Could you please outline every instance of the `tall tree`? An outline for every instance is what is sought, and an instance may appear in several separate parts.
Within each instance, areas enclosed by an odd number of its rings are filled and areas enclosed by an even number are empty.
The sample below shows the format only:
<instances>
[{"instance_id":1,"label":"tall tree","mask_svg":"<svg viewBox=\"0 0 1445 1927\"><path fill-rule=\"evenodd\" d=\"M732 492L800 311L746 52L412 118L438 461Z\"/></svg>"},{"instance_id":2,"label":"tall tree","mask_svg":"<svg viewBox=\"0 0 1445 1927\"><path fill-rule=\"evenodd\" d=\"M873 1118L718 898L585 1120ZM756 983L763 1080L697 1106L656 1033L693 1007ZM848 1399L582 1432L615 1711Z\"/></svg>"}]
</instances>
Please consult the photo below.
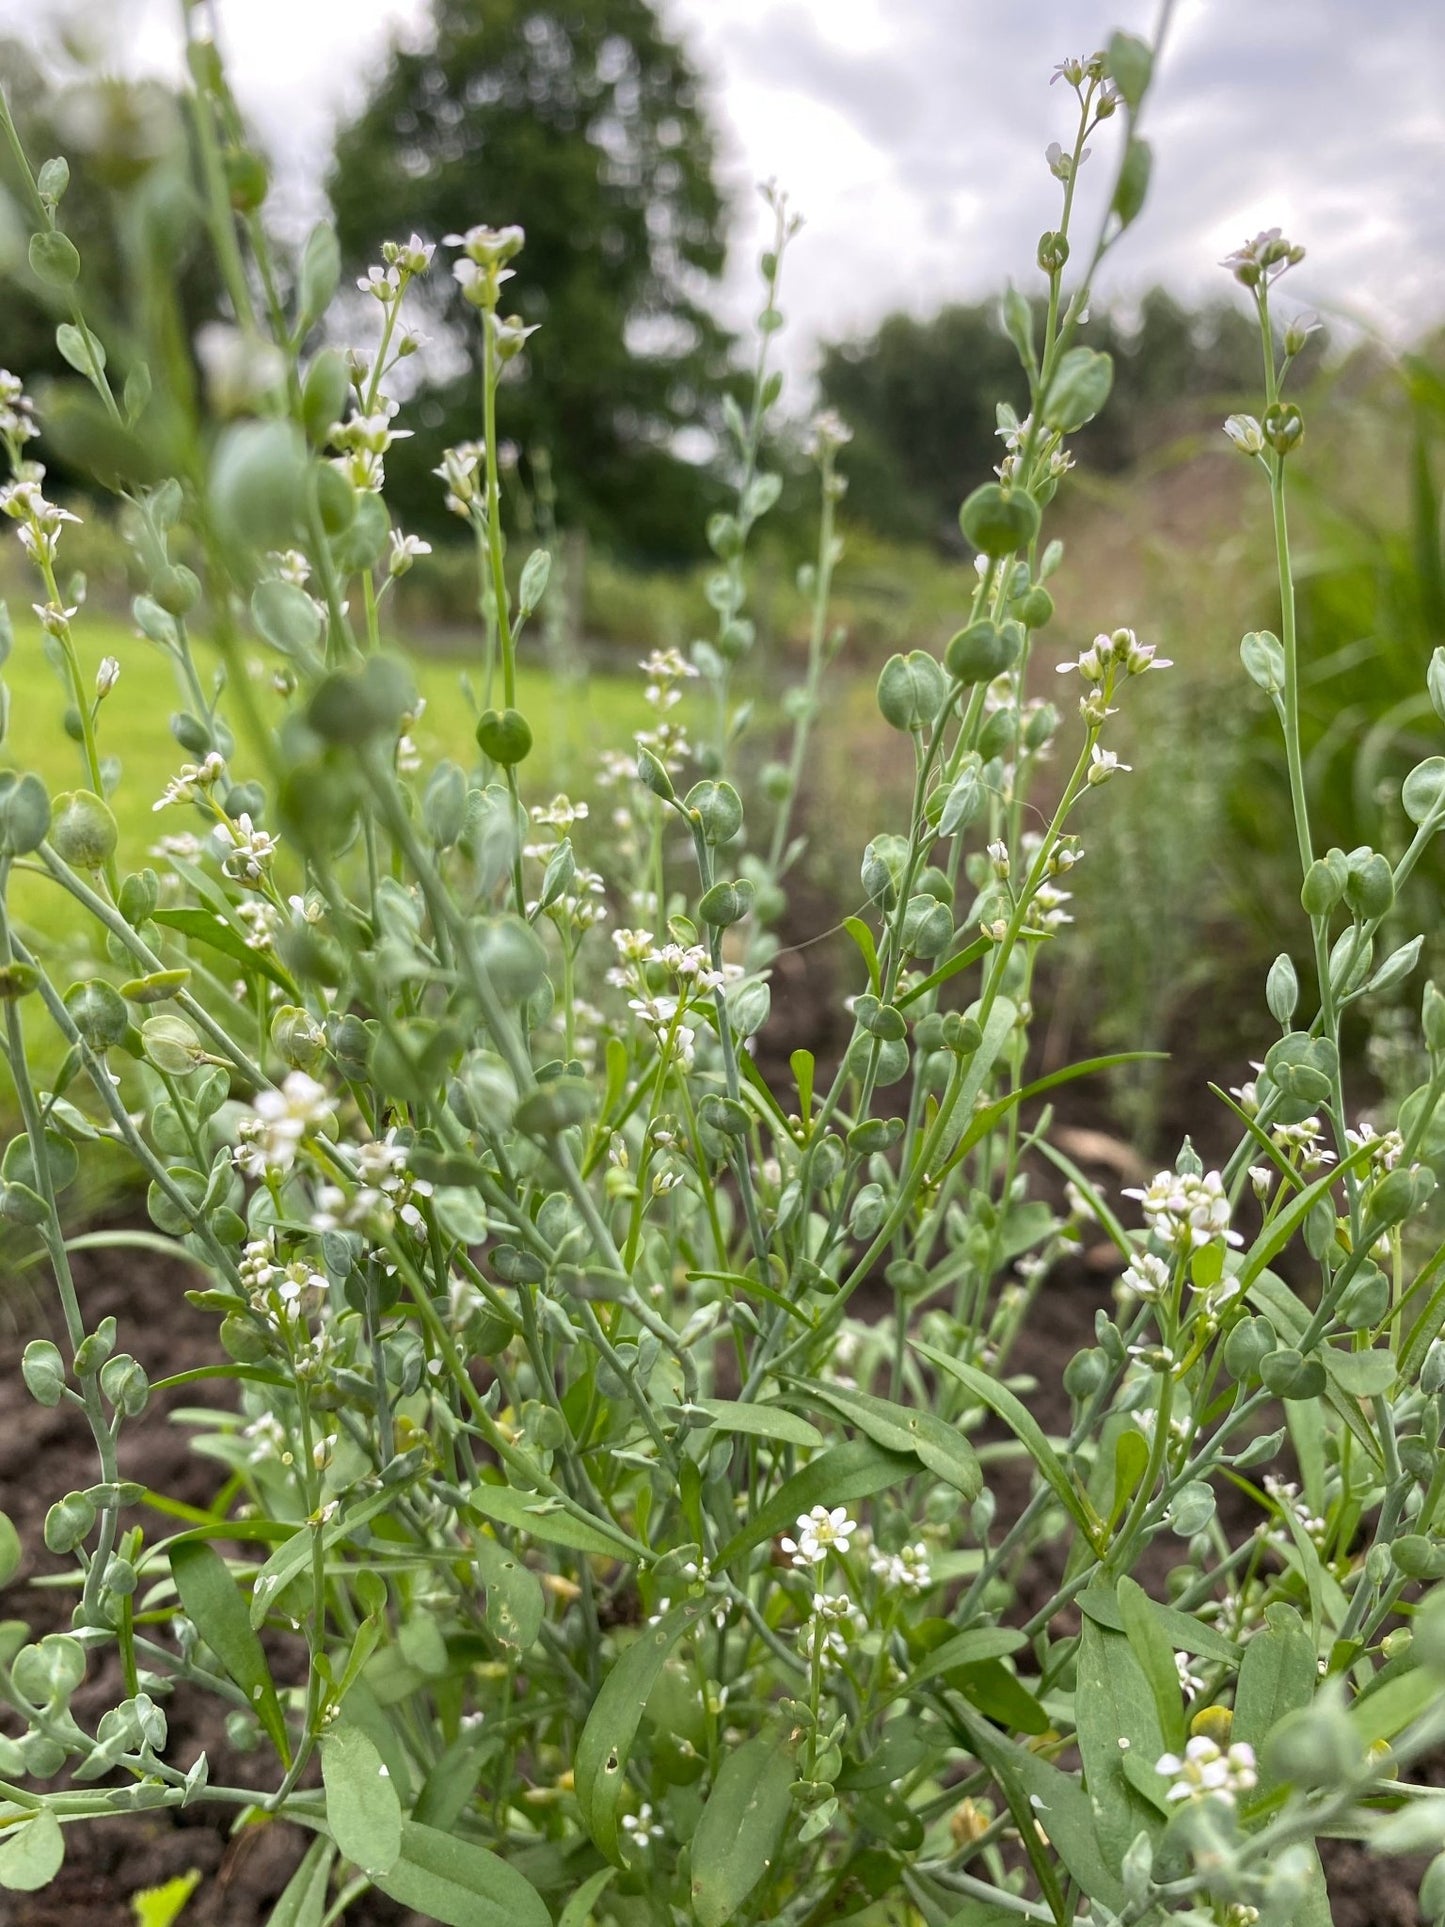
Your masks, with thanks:
<instances>
[{"instance_id":1,"label":"tall tree","mask_svg":"<svg viewBox=\"0 0 1445 1927\"><path fill-rule=\"evenodd\" d=\"M679 460L672 446L679 429L697 422L726 363L728 340L701 302L724 260L724 205L713 178L714 142L700 103L697 76L645 0L436 0L432 37L417 51L396 48L370 102L339 138L329 187L343 251L359 269L375 258L379 242L417 230L431 240L480 222L522 224L528 237L515 284L515 309L540 325L508 386L506 431L523 450L546 448L557 487L559 516L621 546L657 556L694 548L711 486L706 472ZM388 467L414 521L436 516L437 490L427 474L445 445L477 436L479 343L475 329L454 332L468 366L436 385L411 420L416 438L393 449Z\"/></svg>"}]
</instances>

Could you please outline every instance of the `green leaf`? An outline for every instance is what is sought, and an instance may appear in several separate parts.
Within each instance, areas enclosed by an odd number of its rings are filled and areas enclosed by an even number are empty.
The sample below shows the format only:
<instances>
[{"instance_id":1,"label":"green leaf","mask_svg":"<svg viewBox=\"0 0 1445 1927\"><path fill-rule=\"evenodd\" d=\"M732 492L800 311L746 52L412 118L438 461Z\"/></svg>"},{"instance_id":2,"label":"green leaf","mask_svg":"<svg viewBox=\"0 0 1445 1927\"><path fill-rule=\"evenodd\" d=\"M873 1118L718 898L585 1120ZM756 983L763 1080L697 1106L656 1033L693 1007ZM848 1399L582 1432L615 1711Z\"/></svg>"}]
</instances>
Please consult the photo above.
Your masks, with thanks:
<instances>
[{"instance_id":1,"label":"green leaf","mask_svg":"<svg viewBox=\"0 0 1445 1927\"><path fill-rule=\"evenodd\" d=\"M1099 1848L1111 1866L1118 1868L1137 1833L1157 1826L1157 1817L1130 1785L1124 1770L1122 1741L1128 1741L1128 1751L1151 1765L1166 1750L1154 1694L1127 1636L1106 1631L1094 1620L1085 1616L1081 1630L1074 1706L1078 1741L1088 1793L1096 1817Z\"/></svg>"},{"instance_id":2,"label":"green leaf","mask_svg":"<svg viewBox=\"0 0 1445 1927\"><path fill-rule=\"evenodd\" d=\"M879 990L881 981L879 963L874 938L869 926L861 919L855 916L844 918L843 927L853 939L860 951L867 967L871 988L876 995Z\"/></svg>"},{"instance_id":3,"label":"green leaf","mask_svg":"<svg viewBox=\"0 0 1445 1927\"><path fill-rule=\"evenodd\" d=\"M20 1892L34 1892L48 1885L59 1871L64 1859L64 1841L60 1823L50 1810L44 1808L0 1838L0 1888Z\"/></svg>"},{"instance_id":4,"label":"green leaf","mask_svg":"<svg viewBox=\"0 0 1445 1927\"><path fill-rule=\"evenodd\" d=\"M909 1692L927 1681L948 1674L958 1668L990 1659L1001 1658L1017 1651L1027 1643L1022 1634L1013 1629L1000 1627L977 1627L968 1629L948 1639L925 1655L904 1681L900 1681L890 1698Z\"/></svg>"},{"instance_id":5,"label":"green leaf","mask_svg":"<svg viewBox=\"0 0 1445 1927\"><path fill-rule=\"evenodd\" d=\"M236 1685L240 1687L284 1764L290 1764L290 1748L282 1709L261 1643L252 1625L248 1603L222 1557L207 1543L192 1541L172 1545L169 1562L182 1608Z\"/></svg>"},{"instance_id":6,"label":"green leaf","mask_svg":"<svg viewBox=\"0 0 1445 1927\"><path fill-rule=\"evenodd\" d=\"M1031 1459L1096 1552L1103 1552L1103 1525L1084 1496L1074 1484L1035 1418L1012 1392L988 1374L916 1340L913 1349L956 1380L1000 1419L1023 1443Z\"/></svg>"},{"instance_id":7,"label":"green leaf","mask_svg":"<svg viewBox=\"0 0 1445 1927\"><path fill-rule=\"evenodd\" d=\"M1257 1757L1263 1758L1264 1743L1270 1732L1286 1714L1311 1705L1319 1681L1316 1649L1297 1610L1279 1602L1266 1608L1265 1623L1246 1644L1236 1687L1231 1740L1253 1746Z\"/></svg>"},{"instance_id":8,"label":"green leaf","mask_svg":"<svg viewBox=\"0 0 1445 1927\"><path fill-rule=\"evenodd\" d=\"M392 1869L400 1855L402 1844L402 1812L397 1790L377 1749L359 1728L339 1722L325 1735L321 1750L322 1777L325 1789L327 1827L342 1855L374 1879Z\"/></svg>"},{"instance_id":9,"label":"green leaf","mask_svg":"<svg viewBox=\"0 0 1445 1927\"><path fill-rule=\"evenodd\" d=\"M1358 1698L1349 1709L1348 1717L1359 1733L1365 1747L1392 1740L1417 1718L1439 1702L1439 1683L1435 1676L1424 1669L1417 1668L1391 1677Z\"/></svg>"},{"instance_id":10,"label":"green leaf","mask_svg":"<svg viewBox=\"0 0 1445 1927\"><path fill-rule=\"evenodd\" d=\"M815 1381L800 1380L791 1382L811 1397L838 1412L875 1443L893 1452L912 1452L926 1468L959 1491L970 1503L982 1490L982 1472L974 1448L958 1430L932 1412L911 1408L859 1391L831 1386Z\"/></svg>"},{"instance_id":11,"label":"green leaf","mask_svg":"<svg viewBox=\"0 0 1445 1927\"><path fill-rule=\"evenodd\" d=\"M752 1517L715 1558L715 1567L723 1568L748 1549L793 1527L797 1519L817 1504L843 1505L900 1484L915 1474L915 1459L884 1450L865 1438L830 1448L785 1482L772 1499Z\"/></svg>"},{"instance_id":12,"label":"green leaf","mask_svg":"<svg viewBox=\"0 0 1445 1927\"><path fill-rule=\"evenodd\" d=\"M1393 1354L1387 1350L1344 1351L1325 1345L1317 1354L1327 1373L1347 1396L1354 1398L1373 1398L1389 1391L1396 1379L1397 1367Z\"/></svg>"},{"instance_id":13,"label":"green leaf","mask_svg":"<svg viewBox=\"0 0 1445 1927\"><path fill-rule=\"evenodd\" d=\"M63 359L78 373L93 381L92 358L96 369L104 371L106 360L104 346L96 336L81 325L65 322L58 325L56 332L56 345Z\"/></svg>"},{"instance_id":14,"label":"green leaf","mask_svg":"<svg viewBox=\"0 0 1445 1927\"><path fill-rule=\"evenodd\" d=\"M253 1628L261 1627L274 1600L295 1577L310 1564L317 1528L306 1524L289 1533L258 1571L253 1581L249 1617ZM396 1495L391 1490L383 1490L338 1513L319 1531L323 1552L330 1550L395 1502Z\"/></svg>"},{"instance_id":15,"label":"green leaf","mask_svg":"<svg viewBox=\"0 0 1445 1927\"><path fill-rule=\"evenodd\" d=\"M546 1607L540 1581L517 1557L491 1537L480 1533L473 1542L473 1559L485 1589L485 1624L499 1643L519 1655L530 1649L539 1636Z\"/></svg>"},{"instance_id":16,"label":"green leaf","mask_svg":"<svg viewBox=\"0 0 1445 1927\"><path fill-rule=\"evenodd\" d=\"M723 1432L748 1434L776 1439L812 1450L822 1450L826 1442L823 1435L804 1418L776 1404L745 1403L726 1399L706 1398L696 1401L710 1415L713 1428Z\"/></svg>"},{"instance_id":17,"label":"green leaf","mask_svg":"<svg viewBox=\"0 0 1445 1927\"><path fill-rule=\"evenodd\" d=\"M958 1715L974 1751L1005 1793L1023 1794L1019 1818L1026 1824L1035 1821L1043 1828L1068 1874L1084 1894L1117 1911L1124 1906L1124 1893L1117 1873L1101 1854L1094 1805L1076 1779L1064 1773L1038 1755L1008 1739L968 1707L958 1707Z\"/></svg>"},{"instance_id":18,"label":"green leaf","mask_svg":"<svg viewBox=\"0 0 1445 1927\"><path fill-rule=\"evenodd\" d=\"M722 1927L738 1918L745 1903L774 1864L788 1820L794 1769L791 1749L779 1738L763 1733L726 1754L693 1836L691 1852L691 1891L694 1913L701 1927Z\"/></svg>"},{"instance_id":19,"label":"green leaf","mask_svg":"<svg viewBox=\"0 0 1445 1927\"><path fill-rule=\"evenodd\" d=\"M1174 1649L1165 1623L1153 1600L1131 1577L1120 1577L1116 1592L1128 1642L1152 1693L1166 1750L1182 1753L1186 1737L1180 1681L1174 1658Z\"/></svg>"},{"instance_id":20,"label":"green leaf","mask_svg":"<svg viewBox=\"0 0 1445 1927\"><path fill-rule=\"evenodd\" d=\"M256 972L293 995L297 994L294 982L272 956L248 946L242 934L229 923L213 913L195 908L159 908L152 913L152 920L194 941L198 941L216 950L244 968L248 973Z\"/></svg>"},{"instance_id":21,"label":"green leaf","mask_svg":"<svg viewBox=\"0 0 1445 1927\"><path fill-rule=\"evenodd\" d=\"M587 1927L594 1905L616 1874L616 1868L608 1866L591 1875L566 1902L556 1927Z\"/></svg>"},{"instance_id":22,"label":"green leaf","mask_svg":"<svg viewBox=\"0 0 1445 1927\"><path fill-rule=\"evenodd\" d=\"M173 1927L203 1877L199 1871L192 1869L157 1886L136 1892L130 1899L137 1927Z\"/></svg>"},{"instance_id":23,"label":"green leaf","mask_svg":"<svg viewBox=\"0 0 1445 1927\"><path fill-rule=\"evenodd\" d=\"M706 1611L705 1601L693 1601L673 1609L639 1635L610 1670L593 1704L577 1744L574 1762L574 1786L585 1826L601 1852L616 1865L623 1865L618 1836L622 1795L625 1789L628 1757L647 1700L674 1645Z\"/></svg>"},{"instance_id":24,"label":"green leaf","mask_svg":"<svg viewBox=\"0 0 1445 1927\"><path fill-rule=\"evenodd\" d=\"M551 1916L537 1891L519 1871L494 1854L470 1841L409 1820L402 1825L400 1858L374 1883L383 1894L447 1927L551 1927Z\"/></svg>"},{"instance_id":25,"label":"green leaf","mask_svg":"<svg viewBox=\"0 0 1445 1927\"><path fill-rule=\"evenodd\" d=\"M582 1553L635 1561L638 1552L616 1528L611 1529L590 1515L583 1517L561 1508L559 1501L508 1486L484 1484L472 1489L469 1505L488 1519L525 1532L540 1543L559 1545Z\"/></svg>"},{"instance_id":26,"label":"green leaf","mask_svg":"<svg viewBox=\"0 0 1445 1927\"><path fill-rule=\"evenodd\" d=\"M308 1849L269 1916L267 1927L320 1927L325 1913L330 1874L336 1851L334 1843L324 1836L318 1836Z\"/></svg>"},{"instance_id":27,"label":"green leaf","mask_svg":"<svg viewBox=\"0 0 1445 1927\"><path fill-rule=\"evenodd\" d=\"M962 1140L975 1141L968 1135L973 1121L975 1104L1017 1021L1018 1009L1009 998L998 996L983 1025L981 1043L967 1064L950 1122L936 1156L935 1169L940 1173L950 1168Z\"/></svg>"},{"instance_id":28,"label":"green leaf","mask_svg":"<svg viewBox=\"0 0 1445 1927\"><path fill-rule=\"evenodd\" d=\"M896 999L897 1007L903 1008L949 980L984 955L993 947L991 939L978 938Z\"/></svg>"},{"instance_id":29,"label":"green leaf","mask_svg":"<svg viewBox=\"0 0 1445 1927\"><path fill-rule=\"evenodd\" d=\"M1153 1602L1155 1615L1174 1649L1235 1666L1240 1662L1241 1648L1209 1625L1173 1608ZM1085 1613L1107 1629L1120 1632L1126 1628L1116 1592L1101 1584L1094 1584L1079 1595L1078 1604Z\"/></svg>"}]
</instances>

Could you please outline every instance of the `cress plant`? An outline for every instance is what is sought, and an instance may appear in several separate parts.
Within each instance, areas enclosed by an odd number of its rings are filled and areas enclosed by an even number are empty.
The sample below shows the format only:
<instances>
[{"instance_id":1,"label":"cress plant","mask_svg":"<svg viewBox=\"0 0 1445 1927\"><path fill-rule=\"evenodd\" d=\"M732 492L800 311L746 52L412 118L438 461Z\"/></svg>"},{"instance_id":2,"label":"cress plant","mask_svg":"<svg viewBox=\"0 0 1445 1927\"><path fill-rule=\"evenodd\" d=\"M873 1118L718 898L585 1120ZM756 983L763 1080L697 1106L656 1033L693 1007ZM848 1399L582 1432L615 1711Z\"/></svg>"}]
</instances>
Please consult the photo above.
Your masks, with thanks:
<instances>
[{"instance_id":1,"label":"cress plant","mask_svg":"<svg viewBox=\"0 0 1445 1927\"><path fill-rule=\"evenodd\" d=\"M1380 1853L1441 1847L1445 1798L1410 1776L1445 1739L1445 1612L1420 1587L1444 1575L1445 1253L1426 1234L1445 1062L1445 999L1423 987L1426 1063L1389 1127L1364 1122L1346 1090L1341 1020L1411 976L1421 938L1382 954L1376 935L1445 818L1445 757L1406 778L1404 855L1317 848L1304 791L1287 493L1304 426L1283 385L1306 332L1275 293L1300 250L1265 233L1227 263L1259 314L1264 398L1228 432L1257 468L1279 555L1280 632L1246 636L1243 666L1280 721L1301 886L1300 940L1263 987L1281 1036L1230 1107L1239 1148L1215 1171L1190 1151L1121 1204L1050 1144L1050 1088L1120 1057L1029 1078L1035 975L1060 940L1096 787L1128 776L1108 737L1138 678L1169 666L1125 625L1069 652L1066 682L1029 674L1063 552L1042 530L1077 431L1107 402L1112 366L1080 339L1094 274L1143 206L1150 152L1137 131L1154 55L1131 35L1057 69L1072 123L1047 155L1062 205L1036 252L1047 309L1011 292L1004 313L1033 398L1026 420L1001 410L1002 462L961 507L978 581L948 648L891 657L877 699L913 772L912 807L863 851L848 1048L828 1067L773 1034L769 974L804 844L796 815L839 644L828 613L848 431L829 416L813 432L821 504L810 643L782 751L744 796L750 534L779 494L768 456L782 263L795 223L776 194L750 406L726 405L735 505L712 519L705 636L645 662L636 743L608 751L589 804L533 795L515 668L543 629L549 553L508 554L507 366L527 349L506 285L527 270L522 231L481 226L442 241L486 356L475 443L448 451L438 482L475 543L485 614L462 693L476 713L476 761L423 763L407 660L383 644L385 604L423 545L391 524L383 496L412 281L434 270L432 240L389 244L361 287L376 302L360 349L333 345L338 247L323 224L292 262L267 240L266 186L196 8L189 10L191 184L159 164L129 189L134 305L104 328L64 224L65 160L30 168L4 119L71 382L41 399L4 377L5 512L30 558L42 646L66 689L78 787L60 796L15 769L0 776L0 999L19 1130L3 1153L0 1210L50 1261L64 1332L25 1351L29 1394L74 1407L95 1438L95 1484L54 1498L43 1535L74 1579L70 1633L0 1626L0 1885L41 1888L88 1817L200 1804L293 1822L309 1841L273 1922L321 1927L371 1887L451 1927L672 1923L1321 1923L1329 1918L1316 1839L1356 1835ZM158 1387L76 1291L59 1200L102 1140L134 1160L158 1246L188 1263L220 1333L197 1445L219 1467L214 1510L142 1527L128 1431ZM49 446L114 494L140 580L136 627L175 667L177 760L148 849L122 849L108 799L127 778L105 707L124 659L81 674L65 524L35 452ZM1118 1250L1116 1305L1064 1373L1068 1422L1046 1430L1009 1351L1089 1223ZM200 223L232 311L189 352L167 264ZM15 914L11 883L84 910L92 961L73 982ZM169 1749L167 1707L214 1700L252 1783ZM1120 133L1094 238L1076 239L1086 143ZM99 1716L75 1695L114 1652L117 1700ZM1426 1875L1424 1913L1445 1919L1445 1856ZM23 1552L4 1521L0 1570L13 1581ZM1435 653L1428 693L1445 717L1445 654ZM1064 1216L1039 1180L1068 1179Z\"/></svg>"}]
</instances>

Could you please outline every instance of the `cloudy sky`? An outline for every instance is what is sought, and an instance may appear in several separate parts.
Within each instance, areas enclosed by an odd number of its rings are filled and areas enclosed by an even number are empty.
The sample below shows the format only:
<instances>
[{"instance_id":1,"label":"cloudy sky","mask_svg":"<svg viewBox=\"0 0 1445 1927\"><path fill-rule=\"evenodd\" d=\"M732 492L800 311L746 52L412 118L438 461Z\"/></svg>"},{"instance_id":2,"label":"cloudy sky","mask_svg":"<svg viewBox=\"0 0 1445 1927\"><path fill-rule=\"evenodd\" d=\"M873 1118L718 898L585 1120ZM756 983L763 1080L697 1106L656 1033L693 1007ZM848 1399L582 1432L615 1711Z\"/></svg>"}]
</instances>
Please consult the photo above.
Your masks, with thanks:
<instances>
[{"instance_id":1,"label":"cloudy sky","mask_svg":"<svg viewBox=\"0 0 1445 1927\"><path fill-rule=\"evenodd\" d=\"M706 77L735 208L735 248L722 306L735 321L753 306L753 261L764 224L752 184L770 176L787 186L808 223L790 259L788 357L801 372L814 340L861 331L894 306L925 313L943 300L991 293L1010 277L1030 285L1034 237L1053 222L1058 190L1042 159L1047 142L1067 137L1070 97L1046 83L1055 60L1103 44L1113 25L1148 30L1153 0L660 0ZM1280 224L1310 252L1292 287L1302 301L1400 339L1445 315L1445 119L1439 79L1445 60L1445 8L1427 0L1179 0L1147 131L1157 154L1150 206L1113 261L1108 283L1121 297L1161 280L1190 295L1226 291L1217 259L1258 227ZM310 214L336 116L355 109L392 36L422 31L426 0L216 0L237 90L282 167L283 204L294 221ZM108 0L112 61L128 68L174 68L176 0ZM0 0L0 30L45 36L77 10L69 0ZM1105 179L1107 138L1099 139L1095 179ZM478 218L504 219L508 211L478 208Z\"/></svg>"}]
</instances>

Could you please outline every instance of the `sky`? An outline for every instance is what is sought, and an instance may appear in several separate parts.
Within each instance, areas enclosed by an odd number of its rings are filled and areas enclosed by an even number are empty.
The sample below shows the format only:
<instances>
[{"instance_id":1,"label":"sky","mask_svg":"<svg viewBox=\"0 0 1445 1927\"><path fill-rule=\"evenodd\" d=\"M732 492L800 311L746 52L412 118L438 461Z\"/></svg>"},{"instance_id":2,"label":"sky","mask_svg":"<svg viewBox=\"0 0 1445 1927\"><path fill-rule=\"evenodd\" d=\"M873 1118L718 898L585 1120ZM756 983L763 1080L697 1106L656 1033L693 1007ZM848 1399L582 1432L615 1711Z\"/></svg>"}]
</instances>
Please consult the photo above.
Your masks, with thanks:
<instances>
[{"instance_id":1,"label":"sky","mask_svg":"<svg viewBox=\"0 0 1445 1927\"><path fill-rule=\"evenodd\" d=\"M734 212L732 256L718 305L728 321L743 322L755 306L756 258L767 220L754 185L775 177L805 217L784 284L786 360L806 374L820 340L858 336L896 307L924 315L948 300L982 298L1012 279L1031 290L1035 237L1054 223L1059 190L1043 159L1047 142L1068 137L1071 96L1048 80L1055 61L1102 45L1115 25L1147 32L1158 0L658 0L703 74ZM1125 301L1158 281L1197 299L1229 292L1219 258L1257 229L1278 224L1309 253L1287 286L1301 304L1402 341L1445 315L1445 118L1439 76L1445 68L1445 6L1426 0L1178 0L1145 131L1156 153L1149 206L1107 268L1099 293ZM356 110L393 37L424 32L426 0L214 0L236 91L278 164L280 210L296 226L314 214L336 117ZM177 0L108 0L112 62L128 70L175 71ZM0 31L42 40L78 10L71 0L0 0ZM1107 180L1117 125L1102 130L1079 190L1082 212ZM508 211L478 208L478 219L505 220Z\"/></svg>"}]
</instances>

